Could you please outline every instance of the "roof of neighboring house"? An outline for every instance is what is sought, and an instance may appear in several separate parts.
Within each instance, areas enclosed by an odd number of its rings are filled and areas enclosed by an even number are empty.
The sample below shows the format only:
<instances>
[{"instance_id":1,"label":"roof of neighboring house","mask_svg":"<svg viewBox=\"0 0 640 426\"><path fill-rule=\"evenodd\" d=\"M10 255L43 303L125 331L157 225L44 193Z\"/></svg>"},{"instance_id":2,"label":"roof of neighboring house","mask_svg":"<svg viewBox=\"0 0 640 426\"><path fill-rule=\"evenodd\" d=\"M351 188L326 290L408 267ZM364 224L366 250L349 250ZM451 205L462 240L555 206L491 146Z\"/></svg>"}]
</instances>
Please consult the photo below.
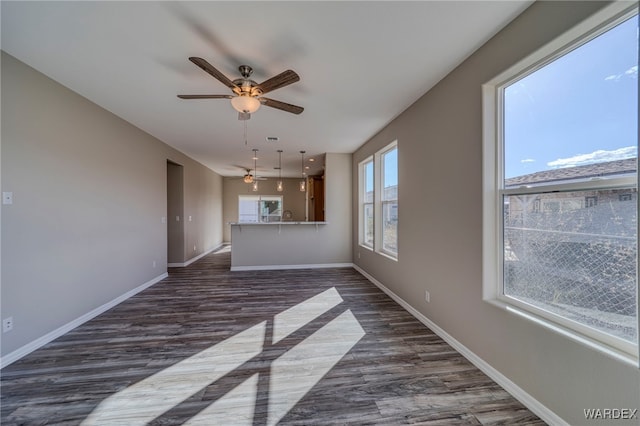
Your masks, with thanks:
<instances>
[{"instance_id":1,"label":"roof of neighboring house","mask_svg":"<svg viewBox=\"0 0 640 426\"><path fill-rule=\"evenodd\" d=\"M628 159L618 160L600 163L542 171L526 175L510 178L505 180L505 186L514 186L580 179L634 173L637 171L637 158L630 158Z\"/></svg>"}]
</instances>

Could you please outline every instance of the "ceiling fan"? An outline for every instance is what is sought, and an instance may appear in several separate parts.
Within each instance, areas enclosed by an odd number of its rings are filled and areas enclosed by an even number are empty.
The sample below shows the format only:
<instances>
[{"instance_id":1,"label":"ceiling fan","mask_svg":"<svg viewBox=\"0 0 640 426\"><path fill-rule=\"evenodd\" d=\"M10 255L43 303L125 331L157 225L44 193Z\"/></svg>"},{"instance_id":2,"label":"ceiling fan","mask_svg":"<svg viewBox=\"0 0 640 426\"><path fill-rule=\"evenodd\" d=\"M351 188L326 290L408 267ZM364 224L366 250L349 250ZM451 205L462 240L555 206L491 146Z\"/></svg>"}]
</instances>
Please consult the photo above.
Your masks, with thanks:
<instances>
[{"instance_id":1,"label":"ceiling fan","mask_svg":"<svg viewBox=\"0 0 640 426\"><path fill-rule=\"evenodd\" d=\"M259 176L258 177L257 172L255 176L251 174L251 170L253 169L245 168L246 173L242 178L245 183L252 183L257 180L267 180L267 178Z\"/></svg>"},{"instance_id":2,"label":"ceiling fan","mask_svg":"<svg viewBox=\"0 0 640 426\"><path fill-rule=\"evenodd\" d=\"M287 70L259 84L249 78L253 71L251 67L247 65L242 65L238 68L242 77L232 81L223 74L204 59L197 57L190 57L189 60L232 90L233 95L177 95L182 99L230 99L233 107L239 112L238 120L248 120L253 112L257 111L260 106L264 105L295 114L301 114L305 108L287 103L264 97L262 95L277 89L287 86L300 80L299 74L292 70Z\"/></svg>"}]
</instances>

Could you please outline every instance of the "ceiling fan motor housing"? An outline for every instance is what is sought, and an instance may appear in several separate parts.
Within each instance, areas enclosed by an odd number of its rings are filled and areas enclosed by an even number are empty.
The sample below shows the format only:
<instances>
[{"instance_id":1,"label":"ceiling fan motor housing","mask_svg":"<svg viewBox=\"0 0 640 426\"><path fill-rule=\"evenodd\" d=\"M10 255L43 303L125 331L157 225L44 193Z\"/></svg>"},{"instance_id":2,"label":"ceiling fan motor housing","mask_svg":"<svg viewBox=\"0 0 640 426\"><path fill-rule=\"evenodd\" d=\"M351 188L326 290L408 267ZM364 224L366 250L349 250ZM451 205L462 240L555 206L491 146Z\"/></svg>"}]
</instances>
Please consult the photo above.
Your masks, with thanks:
<instances>
[{"instance_id":1,"label":"ceiling fan motor housing","mask_svg":"<svg viewBox=\"0 0 640 426\"><path fill-rule=\"evenodd\" d=\"M256 97L262 95L262 91L259 87L257 83L250 79L244 78L242 79L237 79L232 82L236 85L236 88L232 89L234 93L240 96L247 96Z\"/></svg>"},{"instance_id":2,"label":"ceiling fan motor housing","mask_svg":"<svg viewBox=\"0 0 640 426\"><path fill-rule=\"evenodd\" d=\"M245 78L249 78L253 71L252 67L251 67L247 65L240 65L238 68L239 71L241 75Z\"/></svg>"}]
</instances>

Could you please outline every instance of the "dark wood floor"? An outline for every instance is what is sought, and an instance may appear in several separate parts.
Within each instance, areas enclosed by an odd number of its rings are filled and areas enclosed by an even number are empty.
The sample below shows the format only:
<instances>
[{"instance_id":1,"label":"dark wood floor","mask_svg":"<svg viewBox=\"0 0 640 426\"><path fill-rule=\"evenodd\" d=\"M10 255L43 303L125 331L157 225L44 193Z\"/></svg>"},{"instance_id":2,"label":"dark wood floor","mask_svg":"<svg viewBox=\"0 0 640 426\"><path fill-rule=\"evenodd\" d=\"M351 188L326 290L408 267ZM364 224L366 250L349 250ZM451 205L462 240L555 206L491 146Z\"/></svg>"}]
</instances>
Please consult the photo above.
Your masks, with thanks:
<instances>
[{"instance_id":1,"label":"dark wood floor","mask_svg":"<svg viewBox=\"0 0 640 426\"><path fill-rule=\"evenodd\" d=\"M171 269L168 278L2 370L1 375L1 424L6 425L74 424L154 425L195 424L207 425L328 424L542 425L540 420L452 348L351 268L254 272L229 272L230 255L227 249L208 256L186 268Z\"/></svg>"}]
</instances>

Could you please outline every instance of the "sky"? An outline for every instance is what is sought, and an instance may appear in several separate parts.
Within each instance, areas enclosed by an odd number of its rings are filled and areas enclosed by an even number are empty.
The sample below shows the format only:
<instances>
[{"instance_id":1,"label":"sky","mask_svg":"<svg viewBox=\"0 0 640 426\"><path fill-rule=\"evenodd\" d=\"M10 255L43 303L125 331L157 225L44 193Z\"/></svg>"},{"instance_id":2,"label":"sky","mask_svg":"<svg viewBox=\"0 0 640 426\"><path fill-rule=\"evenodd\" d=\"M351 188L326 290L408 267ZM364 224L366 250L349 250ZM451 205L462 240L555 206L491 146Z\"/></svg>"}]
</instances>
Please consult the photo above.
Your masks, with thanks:
<instances>
[{"instance_id":1,"label":"sky","mask_svg":"<svg viewBox=\"0 0 640 426\"><path fill-rule=\"evenodd\" d=\"M397 149L393 149L392 151L388 151L384 156L384 184L383 182L385 188L398 185L398 176L397 167L398 163L397 156Z\"/></svg>"},{"instance_id":2,"label":"sky","mask_svg":"<svg viewBox=\"0 0 640 426\"><path fill-rule=\"evenodd\" d=\"M505 118L505 178L519 176L539 171L637 157L638 133L638 15L551 63L505 88L504 110Z\"/></svg>"},{"instance_id":3,"label":"sky","mask_svg":"<svg viewBox=\"0 0 640 426\"><path fill-rule=\"evenodd\" d=\"M398 158L397 154L398 152L397 147L383 154L383 162L384 178L383 187L386 188L398 185ZM372 162L367 164L365 171L365 191L369 192L373 191L374 179L374 163Z\"/></svg>"}]
</instances>

